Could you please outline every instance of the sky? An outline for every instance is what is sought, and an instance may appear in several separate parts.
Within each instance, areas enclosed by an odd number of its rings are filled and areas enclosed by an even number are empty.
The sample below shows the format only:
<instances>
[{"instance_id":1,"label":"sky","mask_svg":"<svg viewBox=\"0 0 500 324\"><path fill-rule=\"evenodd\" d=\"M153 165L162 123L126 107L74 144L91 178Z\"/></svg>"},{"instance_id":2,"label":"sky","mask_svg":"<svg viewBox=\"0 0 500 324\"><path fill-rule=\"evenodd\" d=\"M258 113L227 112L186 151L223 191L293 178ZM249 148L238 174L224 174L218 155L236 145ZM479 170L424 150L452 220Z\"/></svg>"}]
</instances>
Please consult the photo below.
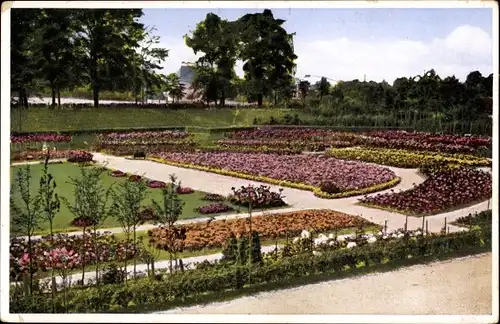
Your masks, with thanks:
<instances>
[{"instance_id":1,"label":"sky","mask_svg":"<svg viewBox=\"0 0 500 324\"><path fill-rule=\"evenodd\" d=\"M397 78L403 76L414 76L432 68L441 76L454 75L463 81L469 72L479 70L483 75L492 73L492 8L480 8L379 9L371 8L350 9L332 8L293 8L289 9L271 8L275 17L286 20L284 27L290 33L295 32L294 42L295 52L298 57L296 77L303 78L306 74L327 77L334 80L351 80L356 79L392 82ZM235 20L247 13L263 12L257 9L209 9L171 9L150 8L145 10L141 22L148 26L154 26L161 41L160 45L170 50L169 57L163 65L165 74L178 71L183 61L195 61L197 57L184 43L183 36L196 28L197 23L203 20L208 12L214 12L224 19ZM242 76L241 62L237 62L236 72ZM317 81L318 77L311 77L310 81Z\"/></svg>"}]
</instances>

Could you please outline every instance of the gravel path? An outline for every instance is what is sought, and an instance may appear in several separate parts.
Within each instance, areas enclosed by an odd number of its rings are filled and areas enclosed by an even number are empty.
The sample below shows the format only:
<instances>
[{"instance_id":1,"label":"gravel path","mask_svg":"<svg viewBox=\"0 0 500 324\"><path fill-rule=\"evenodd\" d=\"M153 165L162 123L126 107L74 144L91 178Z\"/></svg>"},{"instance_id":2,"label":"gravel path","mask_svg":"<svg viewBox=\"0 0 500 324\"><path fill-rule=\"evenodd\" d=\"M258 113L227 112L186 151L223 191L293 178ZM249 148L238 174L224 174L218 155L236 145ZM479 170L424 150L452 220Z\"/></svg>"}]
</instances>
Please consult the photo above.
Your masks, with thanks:
<instances>
[{"instance_id":1,"label":"gravel path","mask_svg":"<svg viewBox=\"0 0 500 324\"><path fill-rule=\"evenodd\" d=\"M380 274L372 274L349 279L335 280L293 288L263 293L230 301L186 308L178 308L153 314L303 314L331 314L426 315L447 315L452 314L467 315L492 314L492 253L423 265L418 265Z\"/></svg>"}]
</instances>

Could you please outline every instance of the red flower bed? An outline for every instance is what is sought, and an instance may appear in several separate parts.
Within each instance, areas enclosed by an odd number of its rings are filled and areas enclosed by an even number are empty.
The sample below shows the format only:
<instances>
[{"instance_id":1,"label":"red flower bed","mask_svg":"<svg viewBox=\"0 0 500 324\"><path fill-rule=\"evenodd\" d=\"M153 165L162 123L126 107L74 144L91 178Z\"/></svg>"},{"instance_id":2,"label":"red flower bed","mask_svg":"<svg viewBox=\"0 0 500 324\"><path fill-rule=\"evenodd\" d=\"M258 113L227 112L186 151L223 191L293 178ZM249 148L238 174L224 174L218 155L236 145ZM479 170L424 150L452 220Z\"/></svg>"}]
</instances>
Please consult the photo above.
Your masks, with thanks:
<instances>
[{"instance_id":1,"label":"red flower bed","mask_svg":"<svg viewBox=\"0 0 500 324\"><path fill-rule=\"evenodd\" d=\"M152 180L148 182L148 187L151 188L155 188L153 189L160 188L164 188L166 187L166 183L161 181Z\"/></svg>"},{"instance_id":2,"label":"red flower bed","mask_svg":"<svg viewBox=\"0 0 500 324\"><path fill-rule=\"evenodd\" d=\"M401 131L387 131L383 132L373 132L365 133L365 138L361 141L366 146L399 149L405 149L427 151L433 151L451 153L474 153L477 149L491 147L491 137L467 137L451 135L438 135L427 133L417 132L413 133Z\"/></svg>"},{"instance_id":3,"label":"red flower bed","mask_svg":"<svg viewBox=\"0 0 500 324\"><path fill-rule=\"evenodd\" d=\"M24 143L45 142L71 142L72 138L72 137L68 135L50 134L32 134L30 135L23 135L11 136L11 143Z\"/></svg>"},{"instance_id":4,"label":"red flower bed","mask_svg":"<svg viewBox=\"0 0 500 324\"><path fill-rule=\"evenodd\" d=\"M276 139L278 138L291 140L318 139L330 138L328 139L345 140L353 138L357 135L352 133L340 132L324 129L300 128L281 128L265 127L260 129L238 131L231 134L231 138L236 139Z\"/></svg>"},{"instance_id":5,"label":"red flower bed","mask_svg":"<svg viewBox=\"0 0 500 324\"><path fill-rule=\"evenodd\" d=\"M355 161L345 161L323 156L307 155L286 155L230 152L214 153L201 152L197 153L181 153L169 152L158 154L159 157L168 161L198 165L239 172L251 175L261 176L319 187L325 181L330 181L343 190L356 190L387 182L397 177L390 169Z\"/></svg>"},{"instance_id":6,"label":"red flower bed","mask_svg":"<svg viewBox=\"0 0 500 324\"><path fill-rule=\"evenodd\" d=\"M91 153L81 150L77 150L75 151L71 151L69 154L67 162L80 163L90 162L93 160L93 156Z\"/></svg>"},{"instance_id":7,"label":"red flower bed","mask_svg":"<svg viewBox=\"0 0 500 324\"><path fill-rule=\"evenodd\" d=\"M177 189L177 193L180 194L190 194L194 192L194 189L193 189L189 187L178 187Z\"/></svg>"},{"instance_id":8,"label":"red flower bed","mask_svg":"<svg viewBox=\"0 0 500 324\"><path fill-rule=\"evenodd\" d=\"M226 198L224 196L217 194L209 194L211 193L207 194L202 198L203 200L212 201L224 201Z\"/></svg>"},{"instance_id":9,"label":"red flower bed","mask_svg":"<svg viewBox=\"0 0 500 324\"><path fill-rule=\"evenodd\" d=\"M414 214L431 214L439 212L462 205L480 201L490 198L492 194L492 179L490 173L467 168L458 168L458 169L432 173L429 178L419 185L409 190L396 193L391 193L379 194L361 199L360 202L382 207L395 209Z\"/></svg>"},{"instance_id":10,"label":"red flower bed","mask_svg":"<svg viewBox=\"0 0 500 324\"><path fill-rule=\"evenodd\" d=\"M123 172L118 170L114 170L116 171L113 171L110 173L112 177L125 177L126 175L127 174Z\"/></svg>"},{"instance_id":11,"label":"red flower bed","mask_svg":"<svg viewBox=\"0 0 500 324\"><path fill-rule=\"evenodd\" d=\"M208 214L221 213L233 210L233 208L232 207L222 203L214 203L216 204L212 204L196 208L195 211L200 213L203 214Z\"/></svg>"}]
</instances>

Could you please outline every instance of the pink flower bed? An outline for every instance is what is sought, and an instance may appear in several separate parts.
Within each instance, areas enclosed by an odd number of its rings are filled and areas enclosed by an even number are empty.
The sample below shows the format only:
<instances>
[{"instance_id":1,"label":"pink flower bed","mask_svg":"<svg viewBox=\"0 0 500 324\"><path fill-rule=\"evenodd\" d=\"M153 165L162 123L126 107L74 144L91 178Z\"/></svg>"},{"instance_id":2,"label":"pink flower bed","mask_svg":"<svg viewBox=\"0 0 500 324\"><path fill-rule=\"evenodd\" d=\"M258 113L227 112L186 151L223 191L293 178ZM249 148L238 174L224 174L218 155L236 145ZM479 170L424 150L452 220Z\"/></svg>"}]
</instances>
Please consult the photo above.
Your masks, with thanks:
<instances>
[{"instance_id":1,"label":"pink flower bed","mask_svg":"<svg viewBox=\"0 0 500 324\"><path fill-rule=\"evenodd\" d=\"M266 127L258 129L238 131L231 134L231 138L236 139L270 139L283 138L291 140L300 140L318 138L324 138L324 137L341 139L346 138L351 138L355 136L355 134L349 133L339 132L323 129L301 128L279 128Z\"/></svg>"},{"instance_id":2,"label":"pink flower bed","mask_svg":"<svg viewBox=\"0 0 500 324\"><path fill-rule=\"evenodd\" d=\"M185 139L189 137L189 133L180 131L146 131L142 132L118 132L114 133L102 134L98 136L98 140L101 145L135 144L139 143L146 144L154 144L169 143L173 140L178 140Z\"/></svg>"},{"instance_id":3,"label":"pink flower bed","mask_svg":"<svg viewBox=\"0 0 500 324\"><path fill-rule=\"evenodd\" d=\"M118 170L114 170L116 171L113 171L110 173L112 177L125 177L126 175L127 174L123 172Z\"/></svg>"},{"instance_id":4,"label":"pink flower bed","mask_svg":"<svg viewBox=\"0 0 500 324\"><path fill-rule=\"evenodd\" d=\"M194 192L194 189L193 189L189 187L178 187L177 192L179 194L190 194Z\"/></svg>"},{"instance_id":5,"label":"pink flower bed","mask_svg":"<svg viewBox=\"0 0 500 324\"><path fill-rule=\"evenodd\" d=\"M323 156L303 155L286 155L230 152L214 153L185 153L168 152L158 154L159 157L168 161L198 165L239 172L251 175L261 176L319 187L323 181L330 181L343 190L355 190L387 182L395 178L395 174L389 169L356 161L345 161Z\"/></svg>"},{"instance_id":6,"label":"pink flower bed","mask_svg":"<svg viewBox=\"0 0 500 324\"><path fill-rule=\"evenodd\" d=\"M87 162L91 162L93 159L93 154L90 153L82 150L76 150L70 152L68 158L68 162L81 163Z\"/></svg>"},{"instance_id":7,"label":"pink flower bed","mask_svg":"<svg viewBox=\"0 0 500 324\"><path fill-rule=\"evenodd\" d=\"M409 190L396 193L391 193L379 194L361 199L360 202L382 207L386 207L416 214L430 214L435 213L458 206L471 203L490 198L492 194L492 179L490 173L467 168L461 168L454 171L448 171L435 173L431 175L421 184Z\"/></svg>"},{"instance_id":8,"label":"pink flower bed","mask_svg":"<svg viewBox=\"0 0 500 324\"><path fill-rule=\"evenodd\" d=\"M11 136L11 143L23 143L44 142L71 142L72 138L72 137L68 135L50 134L34 134L32 135L23 135Z\"/></svg>"},{"instance_id":9,"label":"pink flower bed","mask_svg":"<svg viewBox=\"0 0 500 324\"><path fill-rule=\"evenodd\" d=\"M195 209L195 211L196 211L202 214L206 214L221 213L233 210L233 208L225 204L221 203L213 203L215 204L206 205Z\"/></svg>"},{"instance_id":10,"label":"pink flower bed","mask_svg":"<svg viewBox=\"0 0 500 324\"><path fill-rule=\"evenodd\" d=\"M151 188L164 188L166 187L166 183L161 181L152 180L148 182L148 187Z\"/></svg>"}]
</instances>

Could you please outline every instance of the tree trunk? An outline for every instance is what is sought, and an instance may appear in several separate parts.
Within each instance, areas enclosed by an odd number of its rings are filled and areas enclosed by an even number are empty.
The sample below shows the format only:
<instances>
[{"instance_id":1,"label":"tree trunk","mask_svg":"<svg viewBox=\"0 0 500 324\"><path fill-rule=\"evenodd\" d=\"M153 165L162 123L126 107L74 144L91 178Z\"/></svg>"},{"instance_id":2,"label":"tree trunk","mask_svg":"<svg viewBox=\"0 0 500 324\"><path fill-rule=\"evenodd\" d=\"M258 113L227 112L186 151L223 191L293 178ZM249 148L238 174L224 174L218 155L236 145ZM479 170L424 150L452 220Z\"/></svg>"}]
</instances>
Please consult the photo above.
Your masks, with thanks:
<instances>
[{"instance_id":1,"label":"tree trunk","mask_svg":"<svg viewBox=\"0 0 500 324\"><path fill-rule=\"evenodd\" d=\"M27 92L25 88L23 88L23 103L24 107L28 108L28 101Z\"/></svg>"},{"instance_id":2,"label":"tree trunk","mask_svg":"<svg viewBox=\"0 0 500 324\"><path fill-rule=\"evenodd\" d=\"M57 91L58 106L60 109L61 105L61 95L59 87L58 86Z\"/></svg>"},{"instance_id":3,"label":"tree trunk","mask_svg":"<svg viewBox=\"0 0 500 324\"><path fill-rule=\"evenodd\" d=\"M86 263L85 254L86 253L85 246L85 234L86 228L84 225L82 234L82 242L83 240L82 247L81 259L82 265L82 281L81 285L84 286L85 270L85 261Z\"/></svg>"},{"instance_id":4,"label":"tree trunk","mask_svg":"<svg viewBox=\"0 0 500 324\"><path fill-rule=\"evenodd\" d=\"M97 85L94 85L93 90L93 95L94 107L97 108L98 108L99 104L99 90Z\"/></svg>"},{"instance_id":5,"label":"tree trunk","mask_svg":"<svg viewBox=\"0 0 500 324\"><path fill-rule=\"evenodd\" d=\"M51 86L52 102L52 106L55 106L56 104L56 90L55 86L53 82L51 82Z\"/></svg>"},{"instance_id":6,"label":"tree trunk","mask_svg":"<svg viewBox=\"0 0 500 324\"><path fill-rule=\"evenodd\" d=\"M263 96L260 92L257 97L258 105L258 107L262 107L263 103Z\"/></svg>"}]
</instances>

